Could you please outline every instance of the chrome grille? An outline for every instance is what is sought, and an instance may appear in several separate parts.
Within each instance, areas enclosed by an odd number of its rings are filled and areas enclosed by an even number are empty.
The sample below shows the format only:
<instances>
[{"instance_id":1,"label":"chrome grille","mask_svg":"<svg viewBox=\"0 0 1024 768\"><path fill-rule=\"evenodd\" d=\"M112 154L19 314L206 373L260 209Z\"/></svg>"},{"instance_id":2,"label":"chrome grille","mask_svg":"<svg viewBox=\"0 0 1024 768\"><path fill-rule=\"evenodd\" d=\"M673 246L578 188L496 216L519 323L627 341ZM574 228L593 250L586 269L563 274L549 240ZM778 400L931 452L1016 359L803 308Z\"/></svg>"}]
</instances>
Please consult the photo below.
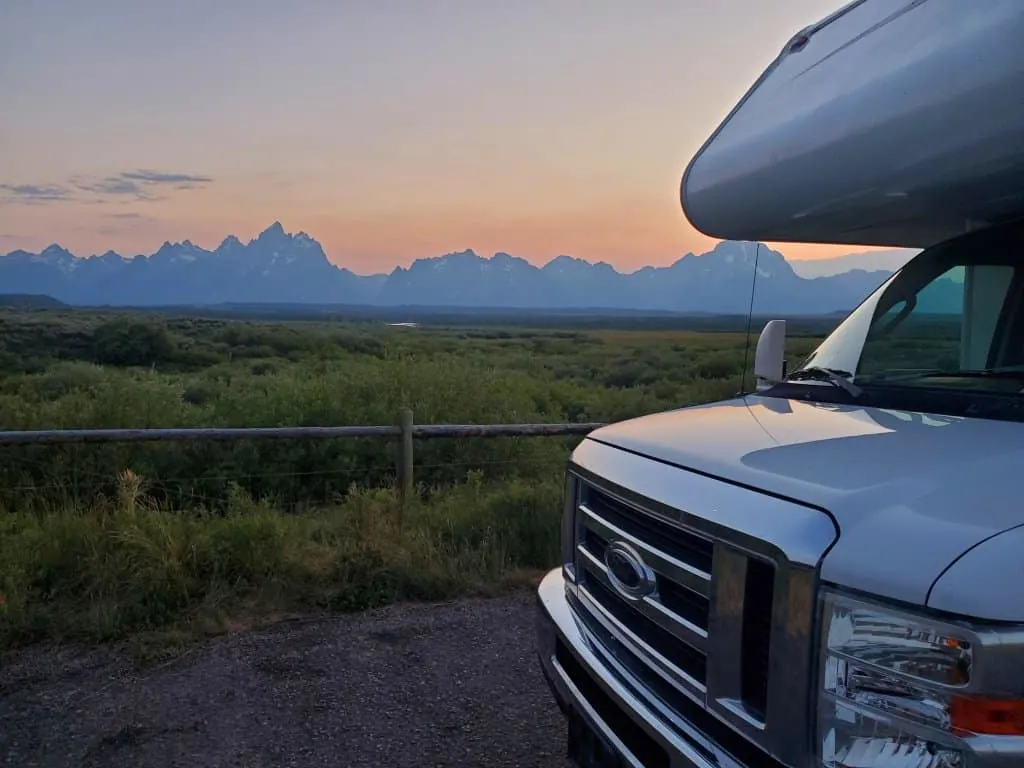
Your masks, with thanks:
<instances>
[{"instance_id":1,"label":"chrome grille","mask_svg":"<svg viewBox=\"0 0 1024 768\"><path fill-rule=\"evenodd\" d=\"M629 501L578 477L575 492L575 543L573 569L576 575L577 597L586 610L585 620L592 628L591 637L637 680L646 680L647 693L678 713L695 704L708 708L710 686L732 693L719 699L749 728L746 737L763 729L767 719L770 655L777 572L772 560L738 550L731 541L689 528L635 499ZM606 551L613 543L630 545L654 575L655 590L636 600L617 589L605 557ZM709 670L709 656L714 651L720 671L715 680ZM713 606L716 599L722 604L717 616Z\"/></svg>"},{"instance_id":2,"label":"chrome grille","mask_svg":"<svg viewBox=\"0 0 1024 768\"><path fill-rule=\"evenodd\" d=\"M639 513L608 494L586 484L580 486L577 510L577 556L582 588L605 620L612 623L676 681L702 692L706 681L706 650L708 635L713 544L711 540L675 528L649 515ZM657 586L653 593L634 601L626 600L616 591L604 560L606 549L610 542L624 542L632 545L655 574Z\"/></svg>"},{"instance_id":3,"label":"chrome grille","mask_svg":"<svg viewBox=\"0 0 1024 768\"><path fill-rule=\"evenodd\" d=\"M827 512L611 446L593 437L578 445L568 466L563 555L568 598L593 653L669 727L698 750L711 750L722 768L738 764L775 767L804 765L811 752L815 598L820 560L839 534ZM638 590L622 580L631 570L641 575ZM607 562L615 566L613 580Z\"/></svg>"}]
</instances>

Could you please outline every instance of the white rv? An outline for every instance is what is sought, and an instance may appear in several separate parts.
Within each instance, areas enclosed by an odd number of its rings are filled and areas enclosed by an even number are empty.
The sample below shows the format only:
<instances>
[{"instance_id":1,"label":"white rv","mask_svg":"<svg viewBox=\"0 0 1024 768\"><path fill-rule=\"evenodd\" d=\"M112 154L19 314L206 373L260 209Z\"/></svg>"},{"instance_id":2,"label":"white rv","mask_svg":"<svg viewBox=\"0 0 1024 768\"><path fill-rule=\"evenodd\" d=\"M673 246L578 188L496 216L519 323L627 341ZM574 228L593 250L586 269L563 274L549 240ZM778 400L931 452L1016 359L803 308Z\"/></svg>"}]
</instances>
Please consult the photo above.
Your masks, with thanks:
<instances>
[{"instance_id":1,"label":"white rv","mask_svg":"<svg viewBox=\"0 0 1024 768\"><path fill-rule=\"evenodd\" d=\"M1024 0L858 0L796 35L689 164L681 188L682 209L698 230L722 239L914 247L924 250L864 300L806 360L783 365L784 323L768 323L757 346L755 390L727 401L643 417L596 430L575 449L568 466L561 566L547 575L538 590L538 635L542 668L569 723L569 753L577 764L688 768L1005 768L1024 765L1024 495L1014 479L1024 463Z\"/></svg>"}]
</instances>

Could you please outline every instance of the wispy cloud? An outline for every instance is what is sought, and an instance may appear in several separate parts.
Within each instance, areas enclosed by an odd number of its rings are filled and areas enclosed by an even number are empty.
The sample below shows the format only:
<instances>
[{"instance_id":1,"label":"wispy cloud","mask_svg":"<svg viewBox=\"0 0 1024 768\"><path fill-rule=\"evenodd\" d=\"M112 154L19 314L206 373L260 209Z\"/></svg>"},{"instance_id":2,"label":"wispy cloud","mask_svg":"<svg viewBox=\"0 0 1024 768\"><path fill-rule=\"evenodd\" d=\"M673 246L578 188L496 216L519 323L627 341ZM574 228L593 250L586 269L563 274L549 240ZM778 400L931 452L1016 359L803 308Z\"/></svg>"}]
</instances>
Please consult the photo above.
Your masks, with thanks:
<instances>
[{"instance_id":1,"label":"wispy cloud","mask_svg":"<svg viewBox=\"0 0 1024 768\"><path fill-rule=\"evenodd\" d=\"M113 176L101 179L94 179L86 177L74 177L69 181L79 190L101 196L129 196L139 200L151 201L157 198L150 194L136 183L121 176Z\"/></svg>"},{"instance_id":2,"label":"wispy cloud","mask_svg":"<svg viewBox=\"0 0 1024 768\"><path fill-rule=\"evenodd\" d=\"M173 173L139 169L135 171L120 174L121 179L149 184L164 184L173 185L180 189L206 185L214 181L210 176L182 173Z\"/></svg>"},{"instance_id":3,"label":"wispy cloud","mask_svg":"<svg viewBox=\"0 0 1024 768\"><path fill-rule=\"evenodd\" d=\"M165 199L167 195L160 191L190 190L204 187L213 182L212 177L198 174L168 172L138 169L104 177L75 175L69 178L65 184L22 184L0 183L0 204L37 204L72 201L91 204L104 203L107 199L126 198L148 202Z\"/></svg>"},{"instance_id":4,"label":"wispy cloud","mask_svg":"<svg viewBox=\"0 0 1024 768\"><path fill-rule=\"evenodd\" d=\"M72 199L72 192L67 188L59 185L49 184L0 184L0 202L9 203L13 202L29 204L37 204L64 201Z\"/></svg>"}]
</instances>

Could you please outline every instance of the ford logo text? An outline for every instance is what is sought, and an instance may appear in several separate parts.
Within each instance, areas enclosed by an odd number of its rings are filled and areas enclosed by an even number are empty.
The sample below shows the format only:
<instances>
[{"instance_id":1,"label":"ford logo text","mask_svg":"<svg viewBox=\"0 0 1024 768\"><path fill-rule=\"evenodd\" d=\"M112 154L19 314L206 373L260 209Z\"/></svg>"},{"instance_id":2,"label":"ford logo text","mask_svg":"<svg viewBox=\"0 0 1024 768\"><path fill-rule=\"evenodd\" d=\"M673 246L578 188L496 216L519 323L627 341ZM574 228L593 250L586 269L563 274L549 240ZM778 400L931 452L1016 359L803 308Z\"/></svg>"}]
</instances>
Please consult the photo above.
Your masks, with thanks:
<instances>
[{"instance_id":1,"label":"ford logo text","mask_svg":"<svg viewBox=\"0 0 1024 768\"><path fill-rule=\"evenodd\" d=\"M653 571L646 565L641 556L632 546L624 541L611 541L606 548L603 559L611 586L621 595L629 601L638 601L655 592L657 587L656 577Z\"/></svg>"}]
</instances>

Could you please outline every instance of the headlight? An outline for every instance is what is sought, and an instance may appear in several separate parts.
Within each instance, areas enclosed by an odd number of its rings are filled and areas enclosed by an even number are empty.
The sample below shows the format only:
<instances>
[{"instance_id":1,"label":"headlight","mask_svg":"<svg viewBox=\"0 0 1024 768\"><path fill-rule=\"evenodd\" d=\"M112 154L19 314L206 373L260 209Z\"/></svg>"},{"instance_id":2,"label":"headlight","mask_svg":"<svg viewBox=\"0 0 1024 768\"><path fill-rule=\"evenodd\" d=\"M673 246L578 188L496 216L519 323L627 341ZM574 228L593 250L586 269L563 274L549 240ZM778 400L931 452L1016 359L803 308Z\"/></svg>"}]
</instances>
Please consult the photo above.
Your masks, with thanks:
<instances>
[{"instance_id":1,"label":"headlight","mask_svg":"<svg viewBox=\"0 0 1024 768\"><path fill-rule=\"evenodd\" d=\"M974 736L1024 735L1024 702L987 697L973 684L978 658L977 635L964 626L901 613L892 608L827 591L822 596L823 635L818 712L818 743L821 765L834 768L969 768Z\"/></svg>"}]
</instances>

